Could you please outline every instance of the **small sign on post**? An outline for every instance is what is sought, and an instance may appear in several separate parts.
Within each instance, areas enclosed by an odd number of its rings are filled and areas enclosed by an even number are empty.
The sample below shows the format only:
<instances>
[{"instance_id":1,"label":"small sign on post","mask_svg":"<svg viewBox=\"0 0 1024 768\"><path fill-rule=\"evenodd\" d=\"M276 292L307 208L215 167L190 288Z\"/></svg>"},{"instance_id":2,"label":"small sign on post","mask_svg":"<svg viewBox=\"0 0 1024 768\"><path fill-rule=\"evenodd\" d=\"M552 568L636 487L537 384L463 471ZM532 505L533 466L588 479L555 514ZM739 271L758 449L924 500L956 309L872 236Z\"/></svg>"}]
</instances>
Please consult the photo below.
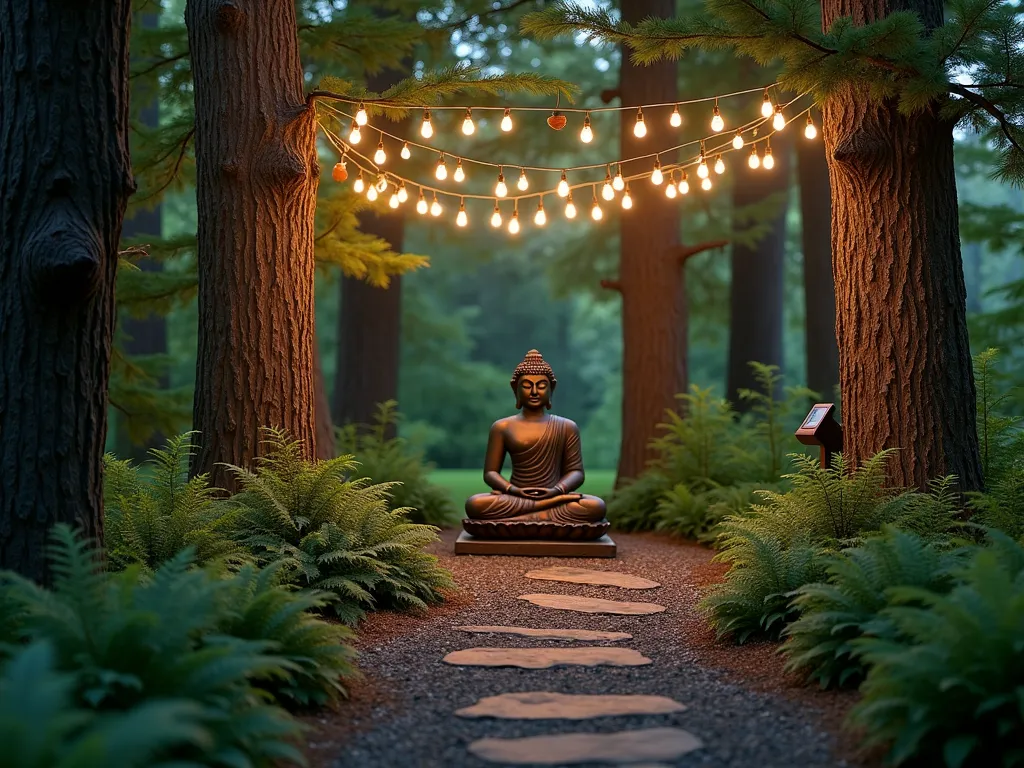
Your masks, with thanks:
<instances>
[{"instance_id":1,"label":"small sign on post","mask_svg":"<svg viewBox=\"0 0 1024 768\"><path fill-rule=\"evenodd\" d=\"M832 455L842 452L843 440L842 426L834 419L835 403L817 403L812 408L800 426L795 433L797 440L806 445L817 445L821 450L821 466L826 469L831 465Z\"/></svg>"}]
</instances>

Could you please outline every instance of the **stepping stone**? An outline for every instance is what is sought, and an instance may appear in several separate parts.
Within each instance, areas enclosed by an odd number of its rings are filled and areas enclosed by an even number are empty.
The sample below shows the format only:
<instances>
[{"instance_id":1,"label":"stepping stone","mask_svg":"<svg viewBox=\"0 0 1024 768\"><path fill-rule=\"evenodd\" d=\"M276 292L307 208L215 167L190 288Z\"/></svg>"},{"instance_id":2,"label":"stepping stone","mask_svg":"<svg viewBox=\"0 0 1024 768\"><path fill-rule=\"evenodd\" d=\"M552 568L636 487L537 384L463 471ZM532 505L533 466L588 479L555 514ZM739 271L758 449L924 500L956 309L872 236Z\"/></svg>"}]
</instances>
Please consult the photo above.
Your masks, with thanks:
<instances>
[{"instance_id":1,"label":"stepping stone","mask_svg":"<svg viewBox=\"0 0 1024 768\"><path fill-rule=\"evenodd\" d=\"M490 717L506 719L560 719L577 720L608 716L643 715L665 714L683 711L685 706L667 697L651 695L571 695L549 692L520 692L482 698L473 706L457 710L455 714L464 717Z\"/></svg>"},{"instance_id":2,"label":"stepping stone","mask_svg":"<svg viewBox=\"0 0 1024 768\"><path fill-rule=\"evenodd\" d=\"M541 639L560 640L575 640L595 642L600 641L611 641L628 640L632 638L631 634L623 632L602 631L578 629L553 629L498 626L460 626L455 628L462 631L476 633L510 634Z\"/></svg>"},{"instance_id":3,"label":"stepping stone","mask_svg":"<svg viewBox=\"0 0 1024 768\"><path fill-rule=\"evenodd\" d=\"M528 571L525 577L533 579L604 586L611 586L629 589L650 589L660 587L659 583L654 581L624 573L612 571L606 571L569 567L550 567Z\"/></svg>"},{"instance_id":4,"label":"stepping stone","mask_svg":"<svg viewBox=\"0 0 1024 768\"><path fill-rule=\"evenodd\" d=\"M473 755L488 761L514 765L534 764L547 765L563 765L577 763L633 764L646 762L674 760L703 746L699 739L687 731L677 728L652 728L601 734L583 733L563 734L511 739L487 738L475 741L468 746Z\"/></svg>"},{"instance_id":5,"label":"stepping stone","mask_svg":"<svg viewBox=\"0 0 1024 768\"><path fill-rule=\"evenodd\" d=\"M536 605L548 608L598 614L645 615L663 612L665 607L657 604L644 602L629 602L565 595L560 595L543 593L522 595L517 599L526 600Z\"/></svg>"},{"instance_id":6,"label":"stepping stone","mask_svg":"<svg viewBox=\"0 0 1024 768\"><path fill-rule=\"evenodd\" d=\"M639 666L651 664L651 660L635 650L617 647L606 647L587 646L564 648L512 648L478 647L451 652L444 657L443 661L451 665L497 667L516 667L528 669L542 669L558 666Z\"/></svg>"}]
</instances>

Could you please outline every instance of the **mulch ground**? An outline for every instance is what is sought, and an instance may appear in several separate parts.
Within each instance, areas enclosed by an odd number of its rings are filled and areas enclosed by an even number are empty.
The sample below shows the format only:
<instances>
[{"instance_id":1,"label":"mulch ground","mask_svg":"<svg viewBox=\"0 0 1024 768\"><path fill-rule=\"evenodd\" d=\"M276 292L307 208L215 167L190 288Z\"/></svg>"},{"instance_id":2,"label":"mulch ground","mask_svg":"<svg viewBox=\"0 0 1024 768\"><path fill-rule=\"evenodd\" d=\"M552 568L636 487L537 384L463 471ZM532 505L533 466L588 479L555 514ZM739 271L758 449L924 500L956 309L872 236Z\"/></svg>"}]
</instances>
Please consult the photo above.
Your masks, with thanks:
<instances>
[{"instance_id":1,"label":"mulch ground","mask_svg":"<svg viewBox=\"0 0 1024 768\"><path fill-rule=\"evenodd\" d=\"M654 534L614 534L620 551L617 560L454 556L451 549L458 531L445 531L434 550L460 587L447 602L420 616L375 612L360 627L358 644L364 677L350 686L350 699L335 712L325 712L305 719L310 726L307 753L312 766L486 766L465 751L469 741L486 736L513 737L568 731L599 731L672 725L688 729L704 741L707 748L681 758L675 765L772 768L881 765L878 753L861 750L858 736L841 728L856 693L823 691L786 672L777 644L755 643L738 646L718 640L696 606L707 586L721 581L727 566L711 562L714 552L704 547ZM638 650L655 661L652 665L625 669L559 668L539 671L450 667L440 661L448 651L477 646L525 647L572 644L507 636L472 635L452 629L461 624L497 624L540 627L572 627L631 632L634 639L617 644ZM547 690L568 693L650 693L670 696L688 705L684 713L577 722L465 720L451 713L486 695L525 690ZM533 591L660 603L668 610L651 616L589 615L543 609L515 598ZM550 565L565 565L626 572L662 583L660 589L637 591L525 579L525 571Z\"/></svg>"}]
</instances>

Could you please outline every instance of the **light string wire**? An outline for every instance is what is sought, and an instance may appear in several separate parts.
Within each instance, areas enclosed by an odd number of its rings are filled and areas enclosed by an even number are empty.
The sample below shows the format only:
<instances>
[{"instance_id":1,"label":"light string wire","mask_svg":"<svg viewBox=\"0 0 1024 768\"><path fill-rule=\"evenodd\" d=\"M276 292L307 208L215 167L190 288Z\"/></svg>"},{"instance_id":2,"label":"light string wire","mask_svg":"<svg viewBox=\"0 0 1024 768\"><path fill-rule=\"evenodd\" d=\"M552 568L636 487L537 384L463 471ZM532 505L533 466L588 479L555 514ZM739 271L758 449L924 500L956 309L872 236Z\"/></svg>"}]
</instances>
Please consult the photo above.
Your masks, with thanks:
<instances>
[{"instance_id":1,"label":"light string wire","mask_svg":"<svg viewBox=\"0 0 1024 768\"><path fill-rule=\"evenodd\" d=\"M402 183L421 191L463 200L483 200L498 204L509 201L516 205L519 201L557 195L557 187L528 193L512 194L500 198L493 194L482 194L462 192L421 183L376 165L371 159L353 149L321 124L320 125L329 141L344 157L361 171L370 175L365 181L366 185L374 184L381 175L396 188ZM729 141L711 148L705 147L704 159L733 152L741 152L755 145L763 142L770 145L770 138L780 131L773 129L768 134L744 142L744 146L738 149ZM721 137L721 132L690 141L676 147L636 158L590 166L581 166L580 169L604 167L614 164L641 160ZM700 165L700 156L690 160L660 166L663 175L670 175L675 171ZM589 180L568 185L570 191L603 185L603 181ZM628 182L651 178L654 168L648 171L623 176L623 181ZM788 119L787 126L813 110L814 103ZM772 116L754 121L760 125L772 121ZM806 92L789 101L787 106L810 94ZM352 158L354 157L366 162L365 166ZM513 168L522 167L512 164L508 165ZM480 163L490 165L498 164Z\"/></svg>"},{"instance_id":2,"label":"light string wire","mask_svg":"<svg viewBox=\"0 0 1024 768\"><path fill-rule=\"evenodd\" d=\"M501 106L497 105L429 105L392 102L384 98L357 98L322 90L311 91L310 96L327 105L328 100L352 104L378 107L382 109L439 111L446 110L503 111L507 109L517 112L550 112L555 111L574 114L631 111L642 109L688 105L702 103L780 88L778 81L767 85L714 96L667 102L632 106L611 106L590 108L578 107Z\"/></svg>"},{"instance_id":3,"label":"light string wire","mask_svg":"<svg viewBox=\"0 0 1024 768\"><path fill-rule=\"evenodd\" d=\"M760 117L745 124L735 131L715 133L662 150L634 157L565 168L523 166L512 163L500 164L477 160L423 145L415 145L465 162L496 168L519 168L542 172L563 173L574 173L585 170L604 169L612 166L655 158L695 145L705 144L721 137L724 142L709 149L705 147L704 157L740 151L757 144L768 141L777 131L773 129L766 135L745 140L742 148L736 149L724 134L730 136L759 128L773 120L774 116ZM557 194L557 188L526 193L510 194L498 199L493 193L488 195L464 192L420 183L377 164L370 158L356 150L323 124L318 123L329 141L342 156L349 159L355 156L367 164L351 161L359 170L371 175L371 182L380 175L425 191L457 198L487 200L521 200L553 194ZM690 160L679 162L671 162L661 165L662 173L685 169L698 165L701 160L699 156ZM652 170L623 176L623 182L651 177ZM590 180L569 184L569 190L584 188L603 182ZM787 120L787 126L814 109L812 104ZM807 96L809 92L799 95L782 106L786 108Z\"/></svg>"}]
</instances>

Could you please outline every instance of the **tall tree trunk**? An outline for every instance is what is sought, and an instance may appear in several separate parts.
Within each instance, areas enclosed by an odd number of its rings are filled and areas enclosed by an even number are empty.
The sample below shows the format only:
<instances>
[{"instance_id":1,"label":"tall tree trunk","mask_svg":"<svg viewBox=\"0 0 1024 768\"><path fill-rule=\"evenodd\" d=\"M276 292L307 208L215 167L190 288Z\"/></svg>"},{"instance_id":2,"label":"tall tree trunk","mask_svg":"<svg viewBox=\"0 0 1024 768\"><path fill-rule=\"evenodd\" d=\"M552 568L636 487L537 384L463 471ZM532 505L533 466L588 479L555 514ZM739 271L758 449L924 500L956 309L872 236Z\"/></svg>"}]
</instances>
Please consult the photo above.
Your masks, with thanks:
<instances>
[{"instance_id":1,"label":"tall tree trunk","mask_svg":"<svg viewBox=\"0 0 1024 768\"><path fill-rule=\"evenodd\" d=\"M51 527L60 522L80 528L85 535L102 541L102 460L107 426L106 415L110 357L115 319L114 294L118 244L128 197L134 190L128 141L128 43L131 4L126 0L94 3L39 2L8 4L0 15L0 427L0 565L43 583L49 576L44 550Z\"/></svg>"},{"instance_id":2,"label":"tall tree trunk","mask_svg":"<svg viewBox=\"0 0 1024 768\"><path fill-rule=\"evenodd\" d=\"M623 363L622 440L616 483L639 476L652 456L648 441L655 436L658 424L664 422L666 409L675 408L675 394L686 386L686 302L680 246L679 202L666 199L663 186L656 186L644 178L629 185L635 207L622 213L619 283L622 295ZM629 51L623 51L620 78L620 93L622 106L676 102L678 95L676 61L663 61L647 66L636 66L630 60ZM668 124L671 107L645 111L648 136L641 141L632 135L637 115L629 109L621 112L621 157L635 157L672 146L677 140ZM623 4L623 21L636 22L648 17L674 17L675 0L635 0ZM651 171L650 159L623 164L624 175ZM667 154L660 159L665 165L677 159ZM577 201L586 211L587 199Z\"/></svg>"},{"instance_id":3,"label":"tall tree trunk","mask_svg":"<svg viewBox=\"0 0 1024 768\"><path fill-rule=\"evenodd\" d=\"M191 471L210 473L214 484L232 491L234 483L222 463L248 466L261 451L261 427L280 427L302 443L305 456L312 458L315 450L313 350L314 212L319 169L315 148L315 116L303 93L303 70L299 59L295 7L289 0L262 2L254 0L188 0L186 18L195 89L199 284L199 324L194 424L201 442Z\"/></svg>"},{"instance_id":4,"label":"tall tree trunk","mask_svg":"<svg viewBox=\"0 0 1024 768\"><path fill-rule=\"evenodd\" d=\"M839 378L838 348L835 330L835 289L832 270L831 223L831 192L828 167L824 149L820 142L797 140L797 162L801 215L804 278L806 373L807 386L825 400L832 400Z\"/></svg>"},{"instance_id":5,"label":"tall tree trunk","mask_svg":"<svg viewBox=\"0 0 1024 768\"><path fill-rule=\"evenodd\" d=\"M401 277L397 275L391 278L386 288L378 288L361 279L343 276L340 287L340 304L333 413L336 424L372 425L378 403L398 399L401 335ZM400 211L393 213L364 212L360 216L360 231L377 236L388 242L394 251L401 252L404 245L405 215ZM403 72L388 69L367 78L367 87L374 92L385 91L403 78ZM386 142L388 154L394 158L401 148L395 141ZM406 119L392 133L405 136L410 123ZM387 431L393 436L395 429L392 424Z\"/></svg>"},{"instance_id":6,"label":"tall tree trunk","mask_svg":"<svg viewBox=\"0 0 1024 768\"><path fill-rule=\"evenodd\" d=\"M823 101L823 130L833 193L832 233L844 431L844 452L848 461L858 464L883 448L902 448L890 465L891 483L924 488L929 479L955 473L963 490L980 488L983 482L975 424L975 390L966 321L965 288L960 251L951 123L939 118L937 104L911 117L899 113L895 100L869 102L867 88L847 87ZM942 24L942 2L932 0L822 0L824 27L846 15L862 25L897 11L914 10L929 29Z\"/></svg>"},{"instance_id":7,"label":"tall tree trunk","mask_svg":"<svg viewBox=\"0 0 1024 768\"><path fill-rule=\"evenodd\" d=\"M743 161L734 163L735 175L732 190L733 211L761 203L769 198L777 198L779 209L768 223L770 228L753 246L733 243L731 261L729 346L727 376L727 396L740 412L749 410L749 403L740 399L738 393L740 389L759 389L749 362L754 361L783 367L783 304L786 239L791 175L792 139L787 134L779 134L772 149L777 164L773 170L752 169Z\"/></svg>"},{"instance_id":8,"label":"tall tree trunk","mask_svg":"<svg viewBox=\"0 0 1024 768\"><path fill-rule=\"evenodd\" d=\"M120 318L121 331L124 335L124 352L130 355L156 355L168 352L166 316L154 313L140 319L125 312ZM161 208L159 204L150 209L138 209L130 217L125 219L121 238L149 236L160 239L162 232ZM118 414L117 454L123 458L130 456L136 463L145 460L149 449L161 446L166 438L158 432L153 433L143 445L136 445L131 441L123 418ZM149 129L159 128L159 100L154 98L139 109L138 120ZM142 29L156 29L159 23L159 13L140 13L135 20ZM142 271L159 272L162 268L161 262L149 259L141 259L137 265ZM165 389L169 386L169 378L165 373L157 382L158 387ZM131 95L133 103L137 101L139 94L133 91Z\"/></svg>"}]
</instances>

